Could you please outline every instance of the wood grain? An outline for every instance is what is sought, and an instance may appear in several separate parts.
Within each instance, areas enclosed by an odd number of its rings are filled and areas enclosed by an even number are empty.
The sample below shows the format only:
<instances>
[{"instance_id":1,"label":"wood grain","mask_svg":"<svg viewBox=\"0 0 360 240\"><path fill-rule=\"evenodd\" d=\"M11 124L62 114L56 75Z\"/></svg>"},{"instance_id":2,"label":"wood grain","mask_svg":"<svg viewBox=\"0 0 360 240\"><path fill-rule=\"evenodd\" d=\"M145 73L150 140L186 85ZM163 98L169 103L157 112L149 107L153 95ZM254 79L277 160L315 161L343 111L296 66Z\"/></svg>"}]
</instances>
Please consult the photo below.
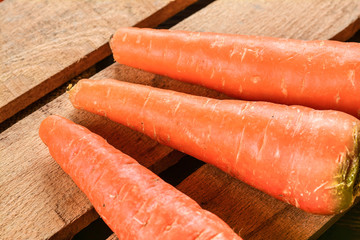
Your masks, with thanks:
<instances>
[{"instance_id":1,"label":"wood grain","mask_svg":"<svg viewBox=\"0 0 360 240\"><path fill-rule=\"evenodd\" d=\"M307 40L320 39L324 40L328 39L347 40L360 28L360 24L358 20L360 13L360 1L354 0L289 0L277 1L255 0L218 0L178 24L173 28L200 31L212 31L224 33L236 33L240 34L269 36Z\"/></svg>"},{"instance_id":2,"label":"wood grain","mask_svg":"<svg viewBox=\"0 0 360 240\"><path fill-rule=\"evenodd\" d=\"M341 216L325 216L310 214L269 196L229 176L213 166L207 164L203 166L177 186L177 188L195 200L204 208L216 214L226 222L238 233L245 239L264 239L265 235L267 239L291 239L298 240L307 239L315 234L331 220L334 221Z\"/></svg>"},{"instance_id":3,"label":"wood grain","mask_svg":"<svg viewBox=\"0 0 360 240\"><path fill-rule=\"evenodd\" d=\"M107 43L111 35L118 28L122 26L129 26L154 27L197 0L162 0L152 1L148 0L102 1L85 0L75 1L36 1L8 0L2 3L0 10L0 27L1 31L0 48L0 121L3 121L62 84L110 54L111 52Z\"/></svg>"},{"instance_id":4,"label":"wood grain","mask_svg":"<svg viewBox=\"0 0 360 240\"><path fill-rule=\"evenodd\" d=\"M1 173L0 178L0 220L0 236L19 238L57 238L69 237L75 232L68 229L77 229L78 223L84 225L95 219L92 207L85 197L50 157L46 148L40 141L37 135L38 127L41 120L50 114L59 114L85 126L104 137L117 148L135 158L144 165L158 172L174 163L182 155L166 147L158 144L145 136L113 123L103 118L73 109L68 100L66 94L58 98L28 116L0 134L0 154L4 160L0 162ZM248 10L244 8L244 1L224 1L218 0L198 13L176 26L177 29L219 31L225 26L229 29L225 32L244 33L244 26L248 26L249 33L254 20L263 27L258 28L258 34L262 34L262 30L268 28L278 29L278 25L272 23L270 10L268 20L263 22L263 17L255 12L241 24L234 20L244 11L244 15ZM125 81L129 81L201 95L224 98L225 96L203 88L183 83L115 64L93 77L94 79L107 78L114 78ZM302 29L295 24L301 25L303 21L311 22L318 19L310 14L308 19L303 19L302 11L318 11L311 8L289 14L287 21L292 27L305 34L305 31L318 31L318 28L310 29ZM333 36L339 33L328 24L318 20L318 26L329 30L328 35ZM246 202L255 202L258 200L250 195L246 195ZM338 11L331 9L322 9L330 16ZM277 1L273 1L274 7L282 4ZM257 229L253 226L253 234L255 235ZM287 37L286 28L282 34ZM271 36L276 36L277 32L272 32ZM209 172L209 176L217 177ZM211 27L208 22L212 22Z\"/></svg>"}]
</instances>

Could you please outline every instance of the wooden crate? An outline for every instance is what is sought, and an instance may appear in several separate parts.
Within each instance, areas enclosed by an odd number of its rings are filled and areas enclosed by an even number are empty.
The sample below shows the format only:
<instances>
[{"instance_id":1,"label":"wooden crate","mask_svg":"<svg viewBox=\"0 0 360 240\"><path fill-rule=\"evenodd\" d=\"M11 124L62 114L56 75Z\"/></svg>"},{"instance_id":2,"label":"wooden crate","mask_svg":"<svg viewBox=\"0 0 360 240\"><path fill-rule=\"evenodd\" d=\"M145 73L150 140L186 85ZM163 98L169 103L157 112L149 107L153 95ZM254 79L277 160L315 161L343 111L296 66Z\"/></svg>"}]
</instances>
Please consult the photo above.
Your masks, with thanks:
<instances>
[{"instance_id":1,"label":"wooden crate","mask_svg":"<svg viewBox=\"0 0 360 240\"><path fill-rule=\"evenodd\" d=\"M83 125L106 139L113 145L156 173L161 173L178 162L184 154L162 145L141 134L97 116L72 108L66 93L56 90L57 97L47 102L40 98L109 55L108 38L120 26L155 27L196 0L156 1L145 0L107 1L66 1L62 3L40 1L26 2L19 0L6 0L0 3L0 26L2 40L0 54L0 123L36 100L41 99L29 108L32 113L16 115L3 123L0 139L0 239L68 239L99 217L85 196L51 158L47 149L38 136L38 128L41 120L51 114L61 115ZM175 25L174 29L260 35L304 39L329 39L346 40L359 29L360 2L354 0L265 1L261 0L217 0L210 3L201 0L202 9ZM245 239L301 239L316 238L341 216L321 216L309 214L277 200L231 177L212 166L205 164L189 176L176 187L197 201L203 207L218 215ZM222 94L205 88L184 83L114 63L91 77L92 79L111 78L215 98L227 98Z\"/></svg>"}]
</instances>

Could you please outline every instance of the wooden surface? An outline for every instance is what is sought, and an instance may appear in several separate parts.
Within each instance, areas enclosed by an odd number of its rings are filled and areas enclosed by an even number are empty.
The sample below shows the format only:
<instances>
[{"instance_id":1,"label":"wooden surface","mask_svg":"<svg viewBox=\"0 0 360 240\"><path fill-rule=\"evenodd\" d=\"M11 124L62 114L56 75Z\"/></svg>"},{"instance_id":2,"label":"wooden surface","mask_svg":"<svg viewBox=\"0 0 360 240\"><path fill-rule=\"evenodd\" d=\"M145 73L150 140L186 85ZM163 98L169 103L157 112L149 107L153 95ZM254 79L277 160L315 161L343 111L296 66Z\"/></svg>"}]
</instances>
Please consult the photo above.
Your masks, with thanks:
<instances>
[{"instance_id":1,"label":"wooden surface","mask_svg":"<svg viewBox=\"0 0 360 240\"><path fill-rule=\"evenodd\" d=\"M245 239L285 239L304 240L309 238L315 234L326 224L333 218L337 219L340 216L325 216L310 214L269 196L231 177L213 166L207 164L203 166L177 186L177 188L195 200L204 208L216 214L226 222L238 233Z\"/></svg>"},{"instance_id":2,"label":"wooden surface","mask_svg":"<svg viewBox=\"0 0 360 240\"><path fill-rule=\"evenodd\" d=\"M197 0L159 0L155 1L147 0L129 0L119 1L115 0L101 1L86 0L74 1L36 1L8 0L1 3L0 12L1 45L0 52L0 123L6 119L86 69L111 53L107 43L112 33L121 26L141 26L154 27L190 4Z\"/></svg>"},{"instance_id":3,"label":"wooden surface","mask_svg":"<svg viewBox=\"0 0 360 240\"><path fill-rule=\"evenodd\" d=\"M133 157L157 174L176 162L182 154L159 144L140 134L100 117L73 109L68 100L66 93L18 122L0 134L0 200L0 239L42 239L46 238L59 239L68 238L97 217L91 205L66 174L59 168L37 136L38 127L42 119L51 114L59 114L85 126L104 137L117 148ZM290 1L252 1L252 5L244 1L218 0L199 12L181 22L174 28L179 29L290 37L308 39L320 38L324 39L334 37L345 38L352 31L359 28L356 19L358 15L358 1L346 1L339 7L339 1L307 1L313 3L308 5L297 1L292 1L296 8L291 7ZM179 189L190 195L206 208L218 214L233 227L248 239L257 239L264 233L267 239L279 239L279 232L272 228L277 225L289 239L301 239L323 229L325 224L331 217L312 217L292 207L271 198L235 180L210 166L206 165L179 185ZM115 64L92 77L96 79L108 77L201 95L224 98L225 96L206 89ZM67 70L61 67L52 71L56 75ZM238 214L243 211L249 215L240 219ZM284 228L284 222L293 227L289 229ZM334 4L327 7L323 6L324 2ZM315 24L309 29L304 23ZM211 182L211 191L206 191ZM229 204L237 201L237 205ZM230 203L221 206L223 202ZM86 58L86 54L79 58ZM275 15L274 9L278 9ZM0 13L0 19L4 15Z\"/></svg>"},{"instance_id":4,"label":"wooden surface","mask_svg":"<svg viewBox=\"0 0 360 240\"><path fill-rule=\"evenodd\" d=\"M176 28L200 31L213 31L225 33L234 33L254 35L272 36L307 40L312 39L329 39L346 40L352 36L360 27L359 21L357 21L360 14L360 2L357 0L287 0L277 1L255 0L218 0L211 4L210 8L205 8L181 22ZM200 17L203 21L197 21Z\"/></svg>"}]
</instances>

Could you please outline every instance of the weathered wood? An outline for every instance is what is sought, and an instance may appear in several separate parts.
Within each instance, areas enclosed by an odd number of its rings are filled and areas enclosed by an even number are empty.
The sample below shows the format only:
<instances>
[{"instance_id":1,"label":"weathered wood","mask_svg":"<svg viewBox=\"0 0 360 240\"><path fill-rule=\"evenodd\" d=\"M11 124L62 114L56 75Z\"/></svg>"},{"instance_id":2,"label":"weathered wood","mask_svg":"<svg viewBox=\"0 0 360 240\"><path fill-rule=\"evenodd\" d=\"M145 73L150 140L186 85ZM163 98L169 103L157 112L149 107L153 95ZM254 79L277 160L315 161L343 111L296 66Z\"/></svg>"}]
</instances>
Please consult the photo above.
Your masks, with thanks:
<instances>
[{"instance_id":1,"label":"weathered wood","mask_svg":"<svg viewBox=\"0 0 360 240\"><path fill-rule=\"evenodd\" d=\"M312 238L310 239L329 240L345 239L352 240L356 240L360 239L360 207L359 198L358 198L354 201L356 202L352 208L347 212L337 221L324 233L325 232L321 232L316 236L319 238Z\"/></svg>"},{"instance_id":2,"label":"weathered wood","mask_svg":"<svg viewBox=\"0 0 360 240\"><path fill-rule=\"evenodd\" d=\"M358 19L360 12L360 1L329 1L316 0L308 1L268 1L258 0L252 1L218 0L176 25L173 29L196 31L204 31L269 36L302 39L306 40L335 38L339 40L345 40L353 35L360 27ZM341 216L320 216L308 214L291 206L274 199L228 176L212 167L206 165L179 185L180 189L200 203L204 208L208 209L221 217L246 239L306 239L322 232ZM113 234L109 239L117 239Z\"/></svg>"},{"instance_id":3,"label":"weathered wood","mask_svg":"<svg viewBox=\"0 0 360 240\"><path fill-rule=\"evenodd\" d=\"M197 0L166 0L152 1L148 0L102 1L85 0L77 1L35 1L7 0L2 3L0 10L0 27L1 31L0 46L0 123L6 119L94 64L112 53L107 43L112 33L121 26L131 26L154 27Z\"/></svg>"},{"instance_id":4,"label":"weathered wood","mask_svg":"<svg viewBox=\"0 0 360 240\"><path fill-rule=\"evenodd\" d=\"M323 40L335 38L338 40L347 40L360 28L360 24L358 20L360 13L360 2L356 0L308 0L306 1L296 0L270 1L260 0L219 0L214 2L208 7L189 17L174 27L177 29L184 29L198 31L212 31L226 33L234 33L252 35L259 35L309 40L318 39L323 39Z\"/></svg>"},{"instance_id":5,"label":"weathered wood","mask_svg":"<svg viewBox=\"0 0 360 240\"><path fill-rule=\"evenodd\" d=\"M111 236L106 239L107 240L118 240L117 236L114 234L111 235Z\"/></svg>"},{"instance_id":6,"label":"weathered wood","mask_svg":"<svg viewBox=\"0 0 360 240\"><path fill-rule=\"evenodd\" d=\"M247 185L233 178L214 167L207 164L203 166L177 186L177 188L195 200L204 208L216 214L225 221L238 233L245 239L276 239L292 239L296 240L307 239L313 235L333 218L337 219L340 216L326 216L310 214L278 200Z\"/></svg>"}]
</instances>

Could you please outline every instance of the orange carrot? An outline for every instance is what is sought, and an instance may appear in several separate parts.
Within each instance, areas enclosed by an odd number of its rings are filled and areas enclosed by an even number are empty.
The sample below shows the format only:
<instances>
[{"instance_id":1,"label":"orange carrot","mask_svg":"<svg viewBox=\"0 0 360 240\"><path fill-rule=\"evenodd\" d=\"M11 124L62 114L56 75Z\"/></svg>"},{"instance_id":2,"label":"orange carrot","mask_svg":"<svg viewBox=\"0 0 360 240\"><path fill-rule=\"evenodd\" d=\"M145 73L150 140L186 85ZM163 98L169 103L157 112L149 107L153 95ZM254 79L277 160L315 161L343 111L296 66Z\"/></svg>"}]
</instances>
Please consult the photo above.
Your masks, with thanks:
<instances>
[{"instance_id":1,"label":"orange carrot","mask_svg":"<svg viewBox=\"0 0 360 240\"><path fill-rule=\"evenodd\" d=\"M115 34L110 42L114 57L117 62L151 72L168 76L172 78L200 85L223 92L231 96L247 100L256 100L267 101L291 105L295 104L307 106L317 109L333 109L346 112L356 117L360 117L360 100L358 96L360 91L360 44L331 41L306 41L254 36L250 36L210 33L201 33L180 31L128 28L121 28Z\"/></svg>"},{"instance_id":2,"label":"orange carrot","mask_svg":"<svg viewBox=\"0 0 360 240\"><path fill-rule=\"evenodd\" d=\"M65 172L69 174L78 186L87 196L99 214L120 239L182 239L201 239L205 240L216 239L241 239L230 227L215 215L201 208L196 202L165 182L149 170L139 164L133 159L108 144L104 139L85 128L59 116L49 116L41 123L39 134L42 140L48 147L51 154Z\"/></svg>"},{"instance_id":3,"label":"orange carrot","mask_svg":"<svg viewBox=\"0 0 360 240\"><path fill-rule=\"evenodd\" d=\"M163 144L170 146L215 166L243 181L277 198L309 212L323 214L332 214L341 212L350 207L358 191L358 168L359 164L358 145L360 121L352 116L338 111L322 111L300 106L289 106L263 102L248 102L237 100L219 100L196 96L108 79L99 81L82 80L70 90L70 100L75 107L108 117L115 121L142 132Z\"/></svg>"}]
</instances>

